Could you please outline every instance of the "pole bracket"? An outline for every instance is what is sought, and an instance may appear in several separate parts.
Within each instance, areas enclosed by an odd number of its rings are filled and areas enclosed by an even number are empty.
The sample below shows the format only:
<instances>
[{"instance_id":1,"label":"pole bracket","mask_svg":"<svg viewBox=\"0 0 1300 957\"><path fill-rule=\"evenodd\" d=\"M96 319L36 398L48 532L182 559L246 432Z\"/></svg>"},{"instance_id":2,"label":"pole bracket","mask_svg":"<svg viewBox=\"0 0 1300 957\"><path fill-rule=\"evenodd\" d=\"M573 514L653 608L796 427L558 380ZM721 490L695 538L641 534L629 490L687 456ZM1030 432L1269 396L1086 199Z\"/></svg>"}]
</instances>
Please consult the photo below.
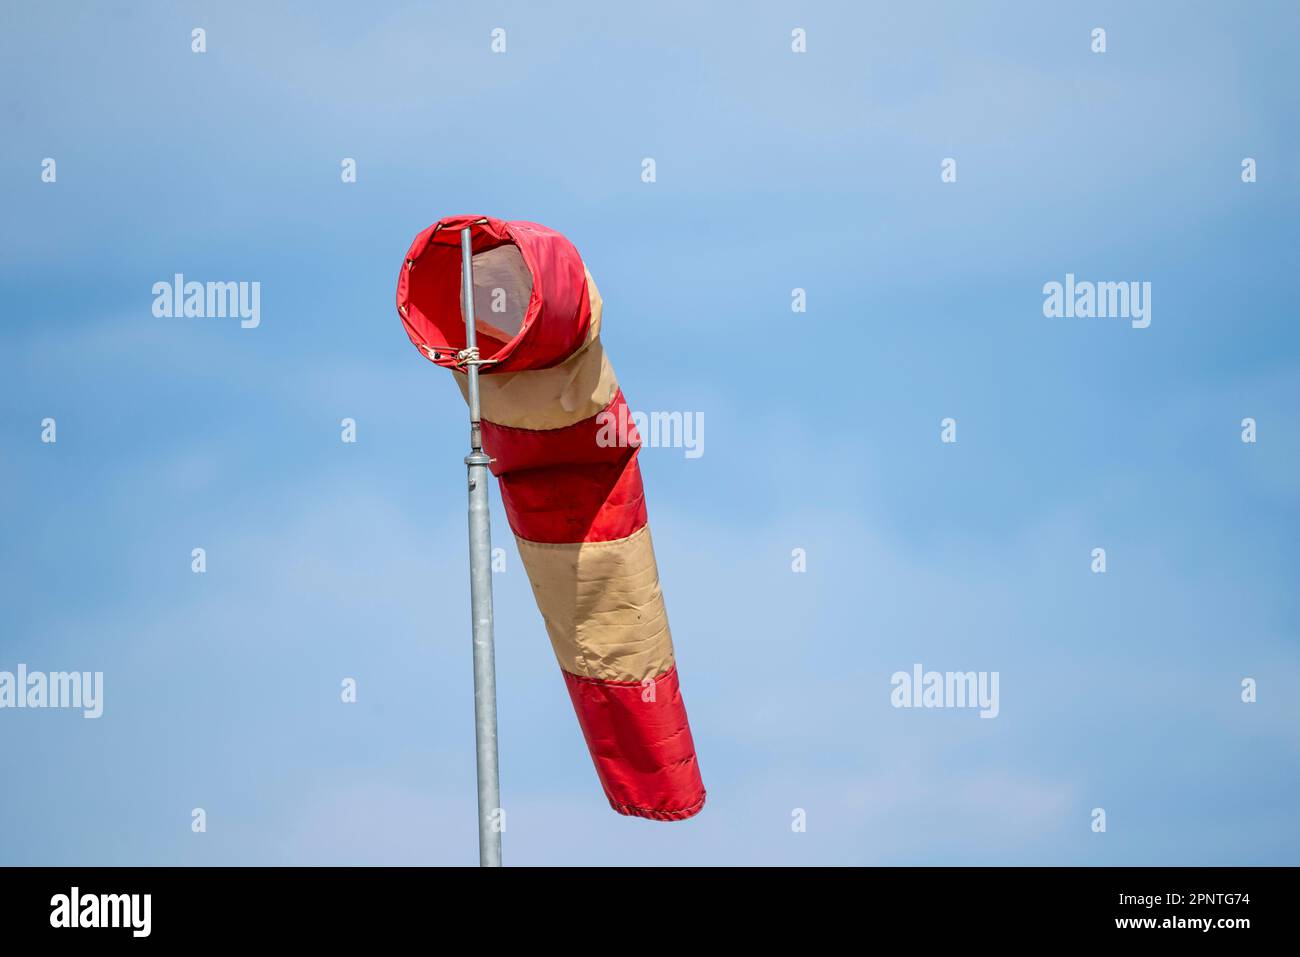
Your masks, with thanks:
<instances>
[{"instance_id":1,"label":"pole bracket","mask_svg":"<svg viewBox=\"0 0 1300 957\"><path fill-rule=\"evenodd\" d=\"M481 366L494 364L500 360L494 359L484 359L480 358L479 349L475 346L460 350L456 354L455 364L457 367L468 366Z\"/></svg>"}]
</instances>

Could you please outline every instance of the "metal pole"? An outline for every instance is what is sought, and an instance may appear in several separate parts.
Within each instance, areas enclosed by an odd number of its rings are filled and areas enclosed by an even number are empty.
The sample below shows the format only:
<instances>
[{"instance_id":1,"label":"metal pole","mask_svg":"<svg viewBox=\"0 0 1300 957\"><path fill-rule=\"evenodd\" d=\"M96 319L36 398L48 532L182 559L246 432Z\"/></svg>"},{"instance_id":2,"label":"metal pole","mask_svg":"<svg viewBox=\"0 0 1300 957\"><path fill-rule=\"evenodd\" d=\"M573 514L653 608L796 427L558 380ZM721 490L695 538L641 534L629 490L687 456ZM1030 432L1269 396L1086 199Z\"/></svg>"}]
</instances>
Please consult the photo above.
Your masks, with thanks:
<instances>
[{"instance_id":1,"label":"metal pole","mask_svg":"<svg viewBox=\"0 0 1300 957\"><path fill-rule=\"evenodd\" d=\"M501 831L504 825L500 809L494 652L490 524L488 506L488 482L490 457L483 452L481 443L480 404L475 327L471 229L467 227L461 231L463 312L466 328L467 372L471 427L471 453L464 458L468 473L469 504L468 513L473 650L478 817L480 867L501 867Z\"/></svg>"}]
</instances>

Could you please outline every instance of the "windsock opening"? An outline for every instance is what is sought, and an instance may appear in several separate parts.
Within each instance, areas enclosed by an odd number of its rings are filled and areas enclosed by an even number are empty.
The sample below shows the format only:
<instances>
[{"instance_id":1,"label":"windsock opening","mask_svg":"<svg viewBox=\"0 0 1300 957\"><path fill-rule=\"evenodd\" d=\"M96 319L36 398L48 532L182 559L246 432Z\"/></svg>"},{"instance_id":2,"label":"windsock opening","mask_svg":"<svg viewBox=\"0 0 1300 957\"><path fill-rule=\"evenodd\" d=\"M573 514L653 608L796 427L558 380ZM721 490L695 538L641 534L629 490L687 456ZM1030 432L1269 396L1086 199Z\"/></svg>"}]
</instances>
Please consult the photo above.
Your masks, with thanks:
<instances>
[{"instance_id":1,"label":"windsock opening","mask_svg":"<svg viewBox=\"0 0 1300 957\"><path fill-rule=\"evenodd\" d=\"M500 344L495 351L521 333L526 310L531 299L532 277L517 246L505 245L473 255L474 309L476 334L479 339ZM459 288L461 321L460 328L464 327L463 304L463 272Z\"/></svg>"},{"instance_id":2,"label":"windsock opening","mask_svg":"<svg viewBox=\"0 0 1300 957\"><path fill-rule=\"evenodd\" d=\"M550 367L567 358L586 338L592 317L584 267L575 247L560 234L537 224L496 220L484 217L460 216L443 219L417 236L406 257L398 286L398 308L413 343L432 361L446 367L457 367L458 353L466 347L462 294L461 229L470 227L473 253L476 343L480 358L492 362L482 367L483 374Z\"/></svg>"}]
</instances>

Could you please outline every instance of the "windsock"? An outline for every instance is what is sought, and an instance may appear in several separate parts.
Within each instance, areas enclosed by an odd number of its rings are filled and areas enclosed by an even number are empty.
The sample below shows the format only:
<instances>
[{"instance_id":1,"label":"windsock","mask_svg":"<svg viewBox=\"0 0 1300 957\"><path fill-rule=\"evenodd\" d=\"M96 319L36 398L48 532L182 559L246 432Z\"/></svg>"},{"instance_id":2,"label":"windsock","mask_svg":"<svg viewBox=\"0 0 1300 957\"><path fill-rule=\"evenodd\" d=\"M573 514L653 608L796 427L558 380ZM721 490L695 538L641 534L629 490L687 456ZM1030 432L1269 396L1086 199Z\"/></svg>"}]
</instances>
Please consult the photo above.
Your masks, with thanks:
<instances>
[{"instance_id":1,"label":"windsock","mask_svg":"<svg viewBox=\"0 0 1300 957\"><path fill-rule=\"evenodd\" d=\"M397 283L397 307L411 341L431 361L453 371L463 394L467 394L460 230L472 228L475 327L479 358L483 445L499 483L505 511L604 792L615 812L669 822L691 817L703 807L705 795L680 687L649 526L638 456L640 442L600 336L602 305L598 290L575 247L562 235L538 224L455 215L422 231L410 246Z\"/></svg>"}]
</instances>

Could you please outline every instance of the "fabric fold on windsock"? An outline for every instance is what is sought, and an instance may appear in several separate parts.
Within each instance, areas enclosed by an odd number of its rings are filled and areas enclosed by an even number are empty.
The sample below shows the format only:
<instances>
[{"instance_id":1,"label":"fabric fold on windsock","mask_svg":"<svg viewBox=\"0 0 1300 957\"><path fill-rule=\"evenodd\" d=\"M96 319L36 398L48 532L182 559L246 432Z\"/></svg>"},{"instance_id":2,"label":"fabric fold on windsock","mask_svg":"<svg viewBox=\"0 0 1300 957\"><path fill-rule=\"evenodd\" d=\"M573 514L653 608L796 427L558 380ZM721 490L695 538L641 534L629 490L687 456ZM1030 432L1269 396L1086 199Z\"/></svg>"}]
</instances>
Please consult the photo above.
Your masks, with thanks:
<instances>
[{"instance_id":1,"label":"fabric fold on windsock","mask_svg":"<svg viewBox=\"0 0 1300 957\"><path fill-rule=\"evenodd\" d=\"M705 793L681 691L647 515L638 457L640 442L600 336L602 305L598 290L574 246L560 234L536 224L460 215L443 219L416 236L398 278L397 305L410 339L430 360L452 370L463 394L467 394L466 376L458 366L466 342L461 302L460 229L472 230L476 340L483 364L479 376L483 443L499 482L505 511L602 787L613 809L623 814L667 821L689 818L703 808Z\"/></svg>"}]
</instances>

